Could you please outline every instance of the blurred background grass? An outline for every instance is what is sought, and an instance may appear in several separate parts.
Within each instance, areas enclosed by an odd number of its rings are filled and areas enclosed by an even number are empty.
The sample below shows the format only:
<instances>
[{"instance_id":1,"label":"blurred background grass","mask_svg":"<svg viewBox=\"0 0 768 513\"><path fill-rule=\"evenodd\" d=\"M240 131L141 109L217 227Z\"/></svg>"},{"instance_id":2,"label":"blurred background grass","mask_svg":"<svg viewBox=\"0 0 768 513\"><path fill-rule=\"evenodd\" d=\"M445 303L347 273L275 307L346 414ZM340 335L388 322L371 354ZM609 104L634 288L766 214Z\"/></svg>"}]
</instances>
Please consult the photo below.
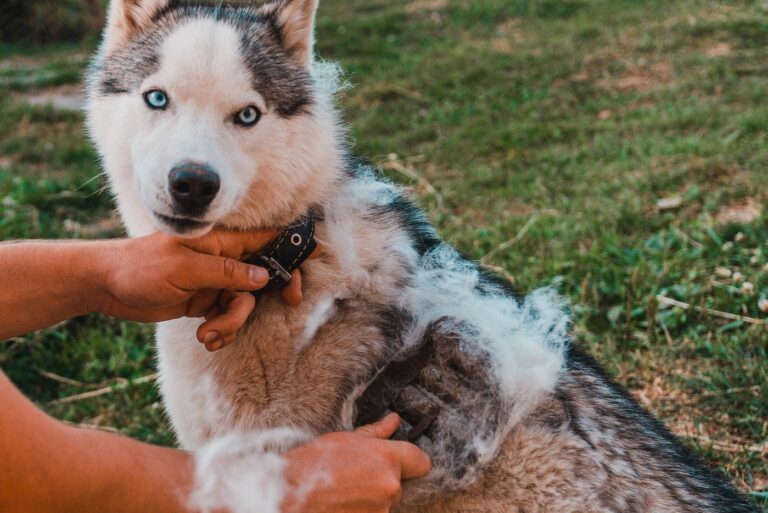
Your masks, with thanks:
<instances>
[{"instance_id":1,"label":"blurred background grass","mask_svg":"<svg viewBox=\"0 0 768 513\"><path fill-rule=\"evenodd\" d=\"M69 41L81 42L87 38L96 38L103 22L106 1L98 0L4 0L0 22L0 41L7 42L20 41L35 44Z\"/></svg>"},{"instance_id":2,"label":"blurred background grass","mask_svg":"<svg viewBox=\"0 0 768 513\"><path fill-rule=\"evenodd\" d=\"M445 238L526 289L551 284L572 301L577 335L636 396L701 455L721 467L768 509L768 391L766 358L768 351L768 215L765 208L768 195L768 4L764 1L556 0L352 0L324 0L318 17L318 50L322 57L341 61L355 87L341 99L358 149L393 179L411 188ZM0 16L0 239L112 237L122 234L94 152L82 129L80 80L103 20L102 1L9 1ZM88 315L36 333L0 343L0 365L25 392L51 414L75 424L113 430L156 443L174 443L151 377L155 371L151 328ZM669 306L660 296L691 306Z\"/></svg>"}]
</instances>

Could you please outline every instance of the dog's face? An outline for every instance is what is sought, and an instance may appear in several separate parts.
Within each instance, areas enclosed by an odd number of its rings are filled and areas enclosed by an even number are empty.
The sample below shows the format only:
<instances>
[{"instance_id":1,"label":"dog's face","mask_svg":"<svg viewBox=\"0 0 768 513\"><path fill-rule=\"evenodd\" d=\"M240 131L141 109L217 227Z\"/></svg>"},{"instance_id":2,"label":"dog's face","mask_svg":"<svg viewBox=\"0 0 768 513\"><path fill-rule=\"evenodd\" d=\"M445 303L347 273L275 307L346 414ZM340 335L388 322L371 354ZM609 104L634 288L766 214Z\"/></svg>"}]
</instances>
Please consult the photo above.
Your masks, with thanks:
<instances>
[{"instance_id":1,"label":"dog's face","mask_svg":"<svg viewBox=\"0 0 768 513\"><path fill-rule=\"evenodd\" d=\"M201 235L216 225L242 228L280 225L290 221L322 197L336 177L339 157L335 112L316 89L311 73L313 24L316 0L281 0L254 7L189 6L170 0L112 0L102 52L93 65L89 89L88 115L90 132L102 155L123 215L132 232L146 231L146 227L132 228L133 219L142 219L167 232L186 236Z\"/></svg>"}]
</instances>

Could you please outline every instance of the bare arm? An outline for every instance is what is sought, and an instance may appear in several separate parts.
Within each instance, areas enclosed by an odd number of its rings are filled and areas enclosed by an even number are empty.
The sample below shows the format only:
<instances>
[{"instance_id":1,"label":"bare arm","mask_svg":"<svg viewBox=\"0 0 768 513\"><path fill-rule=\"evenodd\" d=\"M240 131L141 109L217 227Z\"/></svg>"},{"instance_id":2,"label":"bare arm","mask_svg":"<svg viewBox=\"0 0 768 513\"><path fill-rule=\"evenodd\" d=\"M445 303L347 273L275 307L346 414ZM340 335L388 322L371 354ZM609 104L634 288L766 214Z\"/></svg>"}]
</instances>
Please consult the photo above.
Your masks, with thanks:
<instances>
[{"instance_id":1,"label":"bare arm","mask_svg":"<svg viewBox=\"0 0 768 513\"><path fill-rule=\"evenodd\" d=\"M239 261L244 255L255 253L276 235L272 232L233 233L217 231L198 239L178 239L158 233L144 238L89 242L36 242L0 244L0 340L51 325L74 316L97 311L119 318L147 322L161 321L186 316L208 318L198 333L198 338L212 351L231 341L254 307L255 301L247 291L259 290L267 283L266 270ZM283 298L289 305L301 302L301 275L296 271L291 284L283 290Z\"/></svg>"},{"instance_id":2,"label":"bare arm","mask_svg":"<svg viewBox=\"0 0 768 513\"><path fill-rule=\"evenodd\" d=\"M100 292L99 273L94 256L102 246L98 243L59 243L33 242L29 243L7 243L0 246L0 310L2 317L0 324L0 340L48 326L59 321L98 310Z\"/></svg>"},{"instance_id":3,"label":"bare arm","mask_svg":"<svg viewBox=\"0 0 768 513\"><path fill-rule=\"evenodd\" d=\"M185 487L189 487L192 467L191 457L184 452L147 445L130 439L97 431L76 429L58 422L41 412L17 391L6 377L0 371L0 402L4 411L0 421L0 512L52 513L76 511L82 513L153 511L162 512L185 512L184 495Z\"/></svg>"},{"instance_id":4,"label":"bare arm","mask_svg":"<svg viewBox=\"0 0 768 513\"><path fill-rule=\"evenodd\" d=\"M161 513L188 513L187 501L193 478L192 456L182 451L153 446L112 434L69 427L45 415L18 392L0 371L0 404L4 410L0 421L0 512L51 513L124 513L150 511ZM289 495L283 504L285 513L387 513L400 499L400 480L425 475L430 469L429 459L416 447L406 443L383 440L397 428L398 418L390 417L379 423L363 428L355 433L336 433L325 436L287 454L286 480L290 483L302 483L302 476L322 471L331 478L310 493L309 500L296 501Z\"/></svg>"}]
</instances>

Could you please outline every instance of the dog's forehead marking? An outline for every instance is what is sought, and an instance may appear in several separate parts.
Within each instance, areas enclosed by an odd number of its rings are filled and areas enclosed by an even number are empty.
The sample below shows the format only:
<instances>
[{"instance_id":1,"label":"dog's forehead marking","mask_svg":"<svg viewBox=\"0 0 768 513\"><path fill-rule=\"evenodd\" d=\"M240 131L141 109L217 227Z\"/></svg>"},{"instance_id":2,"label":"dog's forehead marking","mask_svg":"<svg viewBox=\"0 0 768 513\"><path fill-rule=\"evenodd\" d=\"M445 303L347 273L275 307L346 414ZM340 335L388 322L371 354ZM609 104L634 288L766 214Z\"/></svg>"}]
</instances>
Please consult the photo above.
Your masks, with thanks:
<instances>
[{"instance_id":1,"label":"dog's forehead marking","mask_svg":"<svg viewBox=\"0 0 768 513\"><path fill-rule=\"evenodd\" d=\"M311 112L314 101L312 80L309 71L290 58L282 46L279 32L275 27L275 20L268 16L263 16L248 8L191 6L174 4L154 16L154 24L137 38L111 52L100 54L93 64L89 90L91 95L100 96L135 93L148 77L161 71L161 50L169 38L183 40L199 49L203 45L197 44L206 39L193 31L181 30L184 26L194 25L196 21L207 21L231 29L226 37L228 49L239 48L239 66L245 66L249 73L251 86L280 117L286 118ZM219 56L204 49L196 52L179 42L179 51L173 59L180 59L180 63L173 62L174 66L187 62L203 62L195 59L202 53L216 60ZM180 33L186 33L185 37L174 38ZM238 42L234 42L232 35L237 36Z\"/></svg>"},{"instance_id":2,"label":"dog's forehead marking","mask_svg":"<svg viewBox=\"0 0 768 513\"><path fill-rule=\"evenodd\" d=\"M157 73L145 80L150 84L157 80L160 86L166 84L179 100L211 105L213 103L228 104L233 108L257 96L262 104L261 96L252 88L251 75L242 57L241 48L241 37L237 30L228 23L208 18L197 18L182 23L165 39L159 50L160 67Z\"/></svg>"}]
</instances>

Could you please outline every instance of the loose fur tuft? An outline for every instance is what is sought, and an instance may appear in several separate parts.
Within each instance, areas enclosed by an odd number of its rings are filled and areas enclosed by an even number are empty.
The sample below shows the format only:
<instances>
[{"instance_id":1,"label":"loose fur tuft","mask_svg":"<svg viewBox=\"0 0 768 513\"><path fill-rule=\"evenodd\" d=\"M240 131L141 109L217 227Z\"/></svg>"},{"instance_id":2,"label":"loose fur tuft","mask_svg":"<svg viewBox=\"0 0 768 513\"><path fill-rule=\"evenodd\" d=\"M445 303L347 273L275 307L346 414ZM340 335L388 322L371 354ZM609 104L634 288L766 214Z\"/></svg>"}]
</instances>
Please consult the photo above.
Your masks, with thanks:
<instances>
[{"instance_id":1,"label":"loose fur tuft","mask_svg":"<svg viewBox=\"0 0 768 513\"><path fill-rule=\"evenodd\" d=\"M268 431L245 433L234 433L214 439L199 450L195 456L195 486L189 500L189 505L191 509L205 513L224 510L233 513L280 513L282 502L289 488L284 478L285 461L280 455L281 451L294 446L306 439L306 435L290 429L280 429Z\"/></svg>"}]
</instances>

